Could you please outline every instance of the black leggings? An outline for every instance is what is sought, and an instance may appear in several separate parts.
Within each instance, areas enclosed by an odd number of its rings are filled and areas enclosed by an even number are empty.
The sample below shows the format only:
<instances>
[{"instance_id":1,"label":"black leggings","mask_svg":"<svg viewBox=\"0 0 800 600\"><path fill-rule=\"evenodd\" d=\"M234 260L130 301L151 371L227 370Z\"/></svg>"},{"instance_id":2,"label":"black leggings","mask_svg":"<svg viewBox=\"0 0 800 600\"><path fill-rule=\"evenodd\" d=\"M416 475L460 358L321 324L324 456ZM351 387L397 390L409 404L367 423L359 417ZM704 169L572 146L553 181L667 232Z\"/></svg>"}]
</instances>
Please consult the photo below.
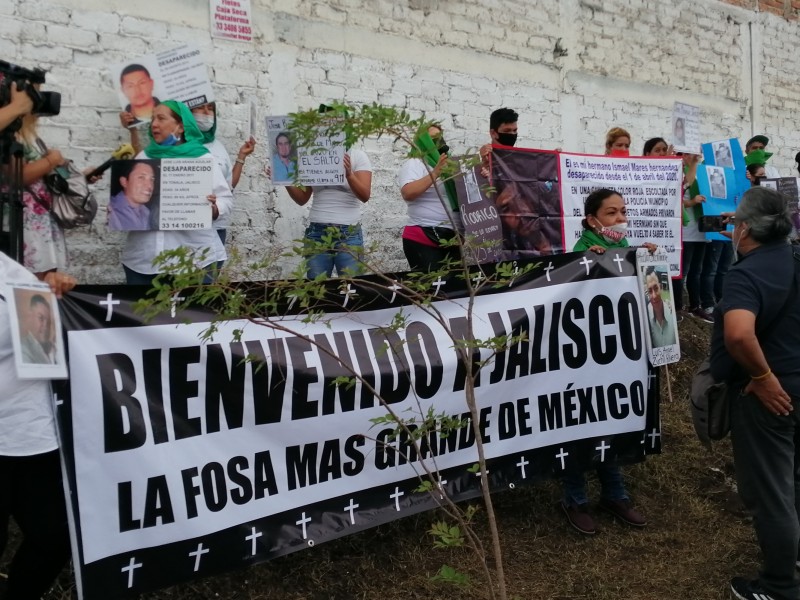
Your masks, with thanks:
<instances>
[{"instance_id":1,"label":"black leggings","mask_svg":"<svg viewBox=\"0 0 800 600\"><path fill-rule=\"evenodd\" d=\"M426 272L435 271L445 268L448 260L452 262L460 259L460 250L458 245L443 247L435 247L422 244L403 238L403 250L410 267L412 271ZM455 266L451 264L450 269Z\"/></svg>"},{"instance_id":2,"label":"black leggings","mask_svg":"<svg viewBox=\"0 0 800 600\"><path fill-rule=\"evenodd\" d=\"M67 562L70 552L68 529L58 450L37 455L18 457L0 456L0 555L7 545L9 517L13 517L22 533L23 540L10 564L6 600L38 600L51 586Z\"/></svg>"}]
</instances>

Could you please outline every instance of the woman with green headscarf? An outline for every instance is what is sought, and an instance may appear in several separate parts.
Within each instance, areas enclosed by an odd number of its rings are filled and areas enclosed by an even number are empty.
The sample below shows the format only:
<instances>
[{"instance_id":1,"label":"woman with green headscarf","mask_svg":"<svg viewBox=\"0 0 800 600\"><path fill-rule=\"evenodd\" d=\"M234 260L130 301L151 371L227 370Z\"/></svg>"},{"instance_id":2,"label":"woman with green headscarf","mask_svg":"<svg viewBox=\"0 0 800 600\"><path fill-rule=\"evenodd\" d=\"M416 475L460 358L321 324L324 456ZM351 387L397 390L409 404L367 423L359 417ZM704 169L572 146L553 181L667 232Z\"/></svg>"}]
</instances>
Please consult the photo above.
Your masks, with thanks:
<instances>
[{"instance_id":1,"label":"woman with green headscarf","mask_svg":"<svg viewBox=\"0 0 800 600\"><path fill-rule=\"evenodd\" d=\"M211 282L211 274L216 264L227 259L224 247L217 233L212 228L191 230L147 231L130 231L122 256L122 261L128 285L150 285L159 272L153 261L163 251L185 248L195 255L197 266L208 270L206 281ZM182 103L168 99L154 109L150 129L151 143L136 158L155 159L192 159L210 155L203 143L203 136L190 110ZM212 160L213 187L208 196L213 221L230 213L232 202L232 192L220 168Z\"/></svg>"},{"instance_id":2,"label":"woman with green headscarf","mask_svg":"<svg viewBox=\"0 0 800 600\"><path fill-rule=\"evenodd\" d=\"M256 141L252 136L242 144L238 152L236 161L232 162L225 146L216 138L217 120L217 110L215 102L209 102L190 109L202 133L204 144L222 171L232 191L236 188L247 157L254 151ZM226 229L228 225L228 219L223 217L214 221L214 227L224 245L226 240Z\"/></svg>"},{"instance_id":3,"label":"woman with green headscarf","mask_svg":"<svg viewBox=\"0 0 800 600\"><path fill-rule=\"evenodd\" d=\"M416 148L425 153L423 158L410 158L403 163L397 179L408 214L408 220L402 234L403 249L411 271L429 272L452 266L461 256L459 245L449 243L457 234L453 227L454 221L458 227L459 215L453 213L457 206L451 206L445 185L439 178L447 160L448 147L443 142L441 125L431 124L426 135L420 135L415 141Z\"/></svg>"}]
</instances>

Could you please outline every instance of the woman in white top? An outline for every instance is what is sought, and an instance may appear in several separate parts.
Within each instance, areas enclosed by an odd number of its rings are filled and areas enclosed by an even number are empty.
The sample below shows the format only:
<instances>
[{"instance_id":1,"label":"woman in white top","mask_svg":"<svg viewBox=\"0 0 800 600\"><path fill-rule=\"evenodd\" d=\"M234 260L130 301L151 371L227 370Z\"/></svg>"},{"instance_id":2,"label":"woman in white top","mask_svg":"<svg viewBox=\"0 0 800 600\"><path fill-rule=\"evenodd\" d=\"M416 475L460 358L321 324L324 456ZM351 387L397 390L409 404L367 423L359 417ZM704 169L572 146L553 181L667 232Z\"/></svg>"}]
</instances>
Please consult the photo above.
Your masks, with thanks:
<instances>
[{"instance_id":1,"label":"woman in white top","mask_svg":"<svg viewBox=\"0 0 800 600\"><path fill-rule=\"evenodd\" d=\"M210 282L217 263L226 259L225 249L217 233L212 229L195 229L168 231L130 231L122 256L122 261L128 285L150 285L159 272L159 268L152 263L162 251L184 248L194 254L196 266L207 269L205 283ZM208 154L208 150L203 146L202 133L186 104L168 99L153 110L153 119L150 126L153 142L136 158L153 158L157 159L174 158L197 158ZM212 166L213 178L213 189L207 198L211 205L212 221L229 214L232 206L232 193L219 166L214 162Z\"/></svg>"},{"instance_id":2,"label":"woman in white top","mask_svg":"<svg viewBox=\"0 0 800 600\"><path fill-rule=\"evenodd\" d=\"M411 158L403 164L398 175L398 183L408 211L408 222L402 233L403 249L411 270L426 272L443 268L449 262L457 261L460 257L459 245L442 246L440 242L453 239L456 234L453 228L452 214L446 206L447 200L446 190L439 177L447 159L446 148L441 142L443 130L437 125L431 125L428 130L429 135L439 145L440 151L439 161L429 171L421 158Z\"/></svg>"},{"instance_id":3,"label":"woman in white top","mask_svg":"<svg viewBox=\"0 0 800 600\"><path fill-rule=\"evenodd\" d=\"M307 277L312 280L325 273L330 278L335 266L338 277L345 273L358 274L362 269L360 258L363 251L363 235L361 225L362 208L371 196L372 168L368 156L360 149L352 148L344 155L345 185L333 186L307 186L302 189L288 185L286 189L290 196L298 205L303 206L313 197L310 215L310 223L305 232L305 239L309 245L307 256ZM334 242L323 252L314 251L327 235L333 233Z\"/></svg>"},{"instance_id":4,"label":"woman in white top","mask_svg":"<svg viewBox=\"0 0 800 600\"><path fill-rule=\"evenodd\" d=\"M3 392L0 396L0 556L6 547L9 518L13 517L22 533L23 540L13 557L8 571L7 598L40 598L49 588L69 559L69 537L51 389L48 381L39 379L19 379L16 372L11 333L12 321L5 298L0 294L0 379L3 383ZM0 252L0 283L37 281L34 275L4 254ZM75 279L63 273L50 272L41 276L58 296L75 286Z\"/></svg>"},{"instance_id":5,"label":"woman in white top","mask_svg":"<svg viewBox=\"0 0 800 600\"><path fill-rule=\"evenodd\" d=\"M203 136L203 142L222 172L232 192L238 184L247 157L254 152L255 145L255 139L251 137L243 143L238 152L237 158L233 164L224 145L216 137L217 119L216 102L210 102L190 109ZM214 222L214 226L224 246L226 240L227 227L230 221L229 216L217 218Z\"/></svg>"}]
</instances>

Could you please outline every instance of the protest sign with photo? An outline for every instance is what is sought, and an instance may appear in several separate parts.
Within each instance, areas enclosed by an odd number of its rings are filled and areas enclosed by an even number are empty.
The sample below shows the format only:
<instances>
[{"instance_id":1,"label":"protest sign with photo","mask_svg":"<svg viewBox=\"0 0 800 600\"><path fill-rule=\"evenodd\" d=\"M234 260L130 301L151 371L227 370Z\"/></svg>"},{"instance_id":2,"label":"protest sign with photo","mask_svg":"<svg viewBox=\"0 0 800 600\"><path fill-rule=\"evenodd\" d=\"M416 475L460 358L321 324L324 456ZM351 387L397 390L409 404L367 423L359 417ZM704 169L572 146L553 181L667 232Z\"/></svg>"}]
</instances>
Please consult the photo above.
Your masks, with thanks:
<instances>
[{"instance_id":1,"label":"protest sign with photo","mask_svg":"<svg viewBox=\"0 0 800 600\"><path fill-rule=\"evenodd\" d=\"M322 135L317 137L313 146L297 148L289 132L292 120L287 116L271 116L266 119L267 132L272 159L271 164L273 184L291 185L295 180L295 170L299 176L299 184L306 186L328 186L345 185L344 154L344 133L339 134L335 139Z\"/></svg>"},{"instance_id":2,"label":"protest sign with photo","mask_svg":"<svg viewBox=\"0 0 800 600\"><path fill-rule=\"evenodd\" d=\"M680 351L677 322L672 283L667 254L661 250L651 254L646 248L639 248L636 253L637 273L641 294L642 319L645 325L643 329L647 342L650 364L656 367L680 361Z\"/></svg>"},{"instance_id":3,"label":"protest sign with photo","mask_svg":"<svg viewBox=\"0 0 800 600\"><path fill-rule=\"evenodd\" d=\"M700 108L695 106L676 102L674 105L672 117L672 143L674 151L684 153L697 154L701 154L701 144L700 129L701 125L700 116Z\"/></svg>"},{"instance_id":4,"label":"protest sign with photo","mask_svg":"<svg viewBox=\"0 0 800 600\"><path fill-rule=\"evenodd\" d=\"M480 166L456 181L465 233L472 237L473 245L481 245L479 261L507 260L570 252L583 233L584 202L587 195L596 189L606 187L619 192L625 200L628 220L628 240L633 247L650 241L667 251L672 275L680 274L681 230L681 160L673 158L619 157L584 155L525 149L494 148L491 157L491 181L480 177Z\"/></svg>"},{"instance_id":5,"label":"protest sign with photo","mask_svg":"<svg viewBox=\"0 0 800 600\"><path fill-rule=\"evenodd\" d=\"M489 189L489 181L481 173L482 166L478 165L473 167L463 167L461 176L454 179L457 194L459 201L459 209L464 229L464 234L472 251L479 263L488 263L501 261L508 252L504 250L502 225L493 196Z\"/></svg>"},{"instance_id":6,"label":"protest sign with photo","mask_svg":"<svg viewBox=\"0 0 800 600\"><path fill-rule=\"evenodd\" d=\"M558 153L549 151L518 149L513 150L494 148L491 157L491 182L494 189L491 199L495 206L501 225L503 244L503 258L521 258L569 252L571 248L564 245L562 233L562 215L558 171Z\"/></svg>"},{"instance_id":7,"label":"protest sign with photo","mask_svg":"<svg viewBox=\"0 0 800 600\"><path fill-rule=\"evenodd\" d=\"M474 300L474 328L478 340L507 335L519 340L498 353L475 349L475 361L487 361L475 380L481 432L489 467L485 478L474 473L477 452L473 427L455 428L442 435L436 427L416 447L390 425L374 425L373 419L388 414L378 395L399 415L425 417L430 406L436 414L468 418L464 394L467 371L453 348L453 338L465 335L467 294L463 279L455 276L430 283L443 322L399 295L375 286L384 279L366 277L344 285L331 279L321 300L327 318L309 320L294 297L279 295L272 323L243 320L221 323L211 339L201 339L214 317L213 308L176 305L145 324L132 307L141 291L131 286L79 287L65 297L63 312L70 355L71 381L58 387L58 420L71 513L72 543L79 597L90 600L133 596L181 581L254 564L436 507L445 494L456 502L479 496L483 485L499 491L573 470L639 461L661 448L657 374L648 366L634 251L546 256L543 268L524 271L498 289L488 285ZM419 475L428 470L440 484L432 493L419 490ZM268 294L270 282L242 288L242 294ZM401 309L406 321L401 331L389 327ZM388 277L401 284L409 274L397 273ZM472 275L491 278L492 266ZM342 380L356 373L355 386Z\"/></svg>"},{"instance_id":8,"label":"protest sign with photo","mask_svg":"<svg viewBox=\"0 0 800 600\"><path fill-rule=\"evenodd\" d=\"M702 206L703 215L718 215L722 212L734 211L742 195L752 186L747 178L744 158L739 141L734 138L721 140L701 144L704 163L697 168L697 182L701 193L706 199ZM729 242L731 239L716 233L710 232L705 234L708 239Z\"/></svg>"},{"instance_id":9,"label":"protest sign with photo","mask_svg":"<svg viewBox=\"0 0 800 600\"><path fill-rule=\"evenodd\" d=\"M678 158L630 157L615 157L561 153L560 158L560 172L561 194L564 218L564 247L570 251L582 235L582 221L584 217L584 202L588 194L599 188L608 188L618 192L625 201L628 223L627 239L632 246L640 246L646 242L653 243L666 252L672 277L680 275L681 229L682 161Z\"/></svg>"},{"instance_id":10,"label":"protest sign with photo","mask_svg":"<svg viewBox=\"0 0 800 600\"><path fill-rule=\"evenodd\" d=\"M198 49L190 45L181 47L155 54L133 57L128 62L111 65L111 75L114 81L118 83L118 95L122 111L131 113L135 118L131 126L139 126L152 120L152 109L162 101L171 99L186 103L191 108L214 100L213 92L208 76L207 68Z\"/></svg>"},{"instance_id":11,"label":"protest sign with photo","mask_svg":"<svg viewBox=\"0 0 800 600\"><path fill-rule=\"evenodd\" d=\"M2 287L2 295L8 303L11 322L11 333L17 376L21 379L63 379L67 377L67 372L58 302L57 298L47 283L21 283L7 282Z\"/></svg>"},{"instance_id":12,"label":"protest sign with photo","mask_svg":"<svg viewBox=\"0 0 800 600\"><path fill-rule=\"evenodd\" d=\"M290 118L285 116L266 116L266 131L269 144L269 150L271 174L271 182L275 185L293 185L297 168L297 150L289 132Z\"/></svg>"},{"instance_id":13,"label":"protest sign with photo","mask_svg":"<svg viewBox=\"0 0 800 600\"><path fill-rule=\"evenodd\" d=\"M719 215L723 212L734 212L743 192L738 186L738 181L735 171L731 168L703 165L698 165L697 174L697 182L700 194L705 197L705 202L701 204L703 216L710 216ZM714 232L705 232L707 239L730 242L731 239ZM729 225L727 230L732 230L733 226Z\"/></svg>"},{"instance_id":14,"label":"protest sign with photo","mask_svg":"<svg viewBox=\"0 0 800 600\"><path fill-rule=\"evenodd\" d=\"M208 199L213 190L213 159L208 155L204 157L189 159L128 160L113 161L111 171L111 197L109 203L108 227L112 230L125 231L210 229L212 225L212 207Z\"/></svg>"}]
</instances>

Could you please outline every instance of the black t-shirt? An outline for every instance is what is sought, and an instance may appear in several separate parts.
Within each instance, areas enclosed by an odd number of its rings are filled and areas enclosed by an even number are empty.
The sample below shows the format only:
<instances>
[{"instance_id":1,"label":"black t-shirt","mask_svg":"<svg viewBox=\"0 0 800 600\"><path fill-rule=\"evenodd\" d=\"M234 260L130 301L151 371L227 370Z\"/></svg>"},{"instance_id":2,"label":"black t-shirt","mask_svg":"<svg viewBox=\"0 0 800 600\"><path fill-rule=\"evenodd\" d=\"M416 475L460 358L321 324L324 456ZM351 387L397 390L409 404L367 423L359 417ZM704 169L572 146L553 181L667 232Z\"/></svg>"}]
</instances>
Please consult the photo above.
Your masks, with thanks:
<instances>
[{"instance_id":1,"label":"black t-shirt","mask_svg":"<svg viewBox=\"0 0 800 600\"><path fill-rule=\"evenodd\" d=\"M748 310L756 315L755 329L768 364L788 394L800 398L800 295L792 304L778 322L772 324L783 308L791 292L795 269L792 246L782 242L758 247L744 256L731 267L724 280L722 298L716 308L711 347L711 373L717 381L746 381L750 375L732 360L724 345L723 317L726 312L736 309ZM766 337L762 332L768 329Z\"/></svg>"}]
</instances>

